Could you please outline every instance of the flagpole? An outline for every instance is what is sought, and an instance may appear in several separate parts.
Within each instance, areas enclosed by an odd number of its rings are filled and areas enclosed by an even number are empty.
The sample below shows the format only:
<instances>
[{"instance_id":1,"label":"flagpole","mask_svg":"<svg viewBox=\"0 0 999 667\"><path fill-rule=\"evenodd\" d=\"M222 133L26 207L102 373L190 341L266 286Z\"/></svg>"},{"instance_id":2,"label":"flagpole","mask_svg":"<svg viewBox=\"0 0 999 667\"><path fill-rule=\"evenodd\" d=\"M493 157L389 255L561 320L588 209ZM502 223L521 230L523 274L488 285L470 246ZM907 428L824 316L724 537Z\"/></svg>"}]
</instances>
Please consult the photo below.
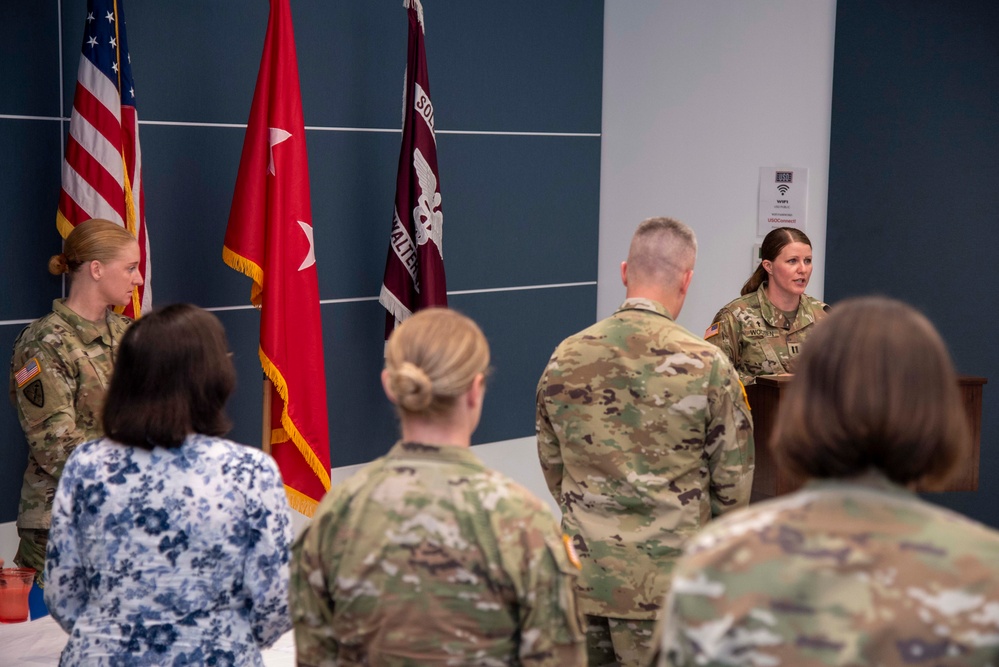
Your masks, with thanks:
<instances>
[{"instance_id":1,"label":"flagpole","mask_svg":"<svg viewBox=\"0 0 999 667\"><path fill-rule=\"evenodd\" d=\"M262 441L261 450L268 454L271 454L271 421L272 399L272 389L273 385L270 379L265 376L262 383L263 389Z\"/></svg>"}]
</instances>

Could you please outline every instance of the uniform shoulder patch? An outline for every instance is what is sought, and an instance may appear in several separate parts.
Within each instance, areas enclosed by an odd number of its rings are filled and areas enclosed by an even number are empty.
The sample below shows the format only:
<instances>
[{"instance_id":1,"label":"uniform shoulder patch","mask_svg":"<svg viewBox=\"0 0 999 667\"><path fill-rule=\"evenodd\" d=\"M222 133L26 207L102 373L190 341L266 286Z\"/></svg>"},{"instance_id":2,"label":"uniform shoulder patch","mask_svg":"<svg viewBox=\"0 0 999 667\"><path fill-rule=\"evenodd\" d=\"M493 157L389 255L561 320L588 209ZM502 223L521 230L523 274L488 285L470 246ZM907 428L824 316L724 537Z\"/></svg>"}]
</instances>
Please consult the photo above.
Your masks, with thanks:
<instances>
[{"instance_id":1,"label":"uniform shoulder patch","mask_svg":"<svg viewBox=\"0 0 999 667\"><path fill-rule=\"evenodd\" d=\"M720 322L715 322L705 331L704 338L706 340L718 334L720 330Z\"/></svg>"},{"instance_id":2,"label":"uniform shoulder patch","mask_svg":"<svg viewBox=\"0 0 999 667\"><path fill-rule=\"evenodd\" d=\"M39 408L43 407L45 402L44 395L44 391L41 379L36 379L25 387L22 390L25 397L32 404Z\"/></svg>"},{"instance_id":3,"label":"uniform shoulder patch","mask_svg":"<svg viewBox=\"0 0 999 667\"><path fill-rule=\"evenodd\" d=\"M751 411L751 407L748 399L748 395L744 384L741 380L738 380L741 393L743 399L747 408L747 410Z\"/></svg>"},{"instance_id":4,"label":"uniform shoulder patch","mask_svg":"<svg viewBox=\"0 0 999 667\"><path fill-rule=\"evenodd\" d=\"M568 560L577 569L582 569L582 565L572 542L572 538L568 534L563 534L562 539Z\"/></svg>"},{"instance_id":5,"label":"uniform shoulder patch","mask_svg":"<svg viewBox=\"0 0 999 667\"><path fill-rule=\"evenodd\" d=\"M41 372L41 368L37 358L32 358L19 370L15 374L15 378L18 388L22 387L35 377Z\"/></svg>"}]
</instances>

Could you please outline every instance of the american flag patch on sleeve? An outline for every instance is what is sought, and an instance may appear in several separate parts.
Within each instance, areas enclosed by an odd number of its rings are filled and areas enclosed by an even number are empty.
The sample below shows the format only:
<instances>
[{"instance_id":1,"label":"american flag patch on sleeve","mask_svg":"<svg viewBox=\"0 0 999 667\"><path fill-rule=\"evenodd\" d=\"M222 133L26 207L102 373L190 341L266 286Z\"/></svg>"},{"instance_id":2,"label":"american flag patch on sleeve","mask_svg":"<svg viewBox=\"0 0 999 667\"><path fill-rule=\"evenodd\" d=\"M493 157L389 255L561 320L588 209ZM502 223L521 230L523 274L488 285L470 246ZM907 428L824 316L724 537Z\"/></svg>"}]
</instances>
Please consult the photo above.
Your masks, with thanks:
<instances>
[{"instance_id":1,"label":"american flag patch on sleeve","mask_svg":"<svg viewBox=\"0 0 999 667\"><path fill-rule=\"evenodd\" d=\"M39 374L41 370L37 358L32 358L19 370L15 373L15 379L19 388L24 386L28 382Z\"/></svg>"},{"instance_id":2,"label":"american flag patch on sleeve","mask_svg":"<svg viewBox=\"0 0 999 667\"><path fill-rule=\"evenodd\" d=\"M704 338L707 339L719 333L720 327L720 322L715 322L705 331Z\"/></svg>"}]
</instances>

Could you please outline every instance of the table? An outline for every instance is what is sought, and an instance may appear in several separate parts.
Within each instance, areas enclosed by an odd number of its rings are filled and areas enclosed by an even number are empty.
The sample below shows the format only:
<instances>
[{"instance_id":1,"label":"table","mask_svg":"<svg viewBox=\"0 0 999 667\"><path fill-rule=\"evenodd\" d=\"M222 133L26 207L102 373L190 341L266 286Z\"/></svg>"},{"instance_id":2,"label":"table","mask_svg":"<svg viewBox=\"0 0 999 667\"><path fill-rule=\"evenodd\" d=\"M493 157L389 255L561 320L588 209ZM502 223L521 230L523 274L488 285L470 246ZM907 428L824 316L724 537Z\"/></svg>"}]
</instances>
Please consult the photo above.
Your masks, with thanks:
<instances>
[{"instance_id":1,"label":"table","mask_svg":"<svg viewBox=\"0 0 999 667\"><path fill-rule=\"evenodd\" d=\"M60 654L68 639L67 635L50 615L30 622L0 625L0 667L30 667L39 666L54 667L58 665ZM289 631L284 635L270 648L262 652L264 664L268 667L296 667L293 633Z\"/></svg>"}]
</instances>

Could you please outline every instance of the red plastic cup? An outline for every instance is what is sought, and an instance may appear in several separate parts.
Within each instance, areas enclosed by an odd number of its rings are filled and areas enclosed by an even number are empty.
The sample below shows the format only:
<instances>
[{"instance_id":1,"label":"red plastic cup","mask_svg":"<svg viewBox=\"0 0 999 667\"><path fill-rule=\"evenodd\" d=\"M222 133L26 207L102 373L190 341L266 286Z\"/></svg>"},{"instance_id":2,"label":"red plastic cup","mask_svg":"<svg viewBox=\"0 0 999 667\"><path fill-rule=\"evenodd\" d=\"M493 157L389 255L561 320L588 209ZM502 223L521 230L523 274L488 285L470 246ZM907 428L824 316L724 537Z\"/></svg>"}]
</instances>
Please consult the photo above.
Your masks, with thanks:
<instances>
[{"instance_id":1,"label":"red plastic cup","mask_svg":"<svg viewBox=\"0 0 999 667\"><path fill-rule=\"evenodd\" d=\"M0 623L14 623L27 621L29 617L29 595L36 571L32 568L15 568L0 568Z\"/></svg>"}]
</instances>

